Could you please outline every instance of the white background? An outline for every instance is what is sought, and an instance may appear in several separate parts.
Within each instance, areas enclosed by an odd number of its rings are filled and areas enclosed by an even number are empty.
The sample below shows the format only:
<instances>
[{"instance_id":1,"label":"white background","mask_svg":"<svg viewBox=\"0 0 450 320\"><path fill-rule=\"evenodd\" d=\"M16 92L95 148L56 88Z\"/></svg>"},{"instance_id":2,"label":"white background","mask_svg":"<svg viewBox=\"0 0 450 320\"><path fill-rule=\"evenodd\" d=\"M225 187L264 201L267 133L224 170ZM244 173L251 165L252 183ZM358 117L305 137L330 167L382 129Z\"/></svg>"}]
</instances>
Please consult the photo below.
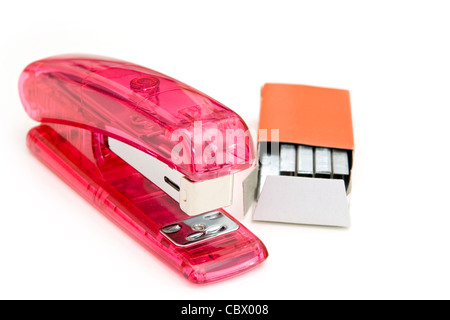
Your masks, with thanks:
<instances>
[{"instance_id":1,"label":"white background","mask_svg":"<svg viewBox=\"0 0 450 320\"><path fill-rule=\"evenodd\" d=\"M0 169L0 298L79 299L413 299L450 299L450 187L450 152L448 141L450 137L450 9L448 1L222 1L42 1L2 1L0 5ZM295 83L349 89L351 94L356 149L351 200L352 228L346 229L252 222L249 216L243 221L267 246L270 256L260 267L239 277L211 285L197 286L189 283L126 235L30 155L25 146L25 135L35 124L24 112L18 97L17 82L21 70L31 61L61 53L92 53L124 59L168 74L205 92L241 114L251 128L257 128L261 86L266 82Z\"/></svg>"}]
</instances>

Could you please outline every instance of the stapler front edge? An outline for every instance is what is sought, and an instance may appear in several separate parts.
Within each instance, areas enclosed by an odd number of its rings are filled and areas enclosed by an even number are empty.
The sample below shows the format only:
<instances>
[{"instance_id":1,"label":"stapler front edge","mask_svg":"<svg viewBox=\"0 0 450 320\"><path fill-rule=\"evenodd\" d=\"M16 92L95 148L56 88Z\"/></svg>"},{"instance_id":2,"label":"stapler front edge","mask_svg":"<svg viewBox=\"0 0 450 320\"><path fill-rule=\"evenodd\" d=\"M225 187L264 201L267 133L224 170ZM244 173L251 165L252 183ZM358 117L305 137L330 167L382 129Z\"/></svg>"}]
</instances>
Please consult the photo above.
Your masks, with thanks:
<instances>
[{"instance_id":1,"label":"stapler front edge","mask_svg":"<svg viewBox=\"0 0 450 320\"><path fill-rule=\"evenodd\" d=\"M42 124L30 130L27 136L27 145L34 155L99 210L191 281L201 283L220 280L252 268L266 259L268 254L264 244L253 234L222 208L232 203L233 174L253 168L255 158L251 137L243 120L235 113L220 103L188 85L155 71L120 60L86 55L63 55L36 61L27 66L20 76L19 85L20 98L28 115Z\"/></svg>"}]
</instances>

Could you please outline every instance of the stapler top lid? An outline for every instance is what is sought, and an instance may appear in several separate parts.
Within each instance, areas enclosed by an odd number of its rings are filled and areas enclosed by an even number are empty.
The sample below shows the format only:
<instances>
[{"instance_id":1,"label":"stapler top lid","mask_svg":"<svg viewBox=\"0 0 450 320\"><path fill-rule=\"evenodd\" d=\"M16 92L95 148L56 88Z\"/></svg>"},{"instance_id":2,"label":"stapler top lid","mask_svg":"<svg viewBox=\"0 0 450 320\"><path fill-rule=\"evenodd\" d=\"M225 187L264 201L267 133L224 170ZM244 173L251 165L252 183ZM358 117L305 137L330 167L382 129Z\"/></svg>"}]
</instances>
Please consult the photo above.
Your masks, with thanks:
<instances>
[{"instance_id":1,"label":"stapler top lid","mask_svg":"<svg viewBox=\"0 0 450 320\"><path fill-rule=\"evenodd\" d=\"M252 166L254 159L254 152L247 126L239 116L227 107L197 90L183 83L163 74L137 65L114 59L83 55L63 55L34 62L26 67L20 78L21 99L28 114L36 121L72 125L98 132L133 146L157 158L192 181L202 181L232 174ZM217 134L224 138L229 134L233 135L232 143L218 143Z\"/></svg>"},{"instance_id":2,"label":"stapler top lid","mask_svg":"<svg viewBox=\"0 0 450 320\"><path fill-rule=\"evenodd\" d=\"M190 215L194 215L230 205L232 201L233 187L233 174L252 167L254 160L253 144L246 124L236 113L210 97L187 85L163 74L128 62L102 57L83 55L63 55L36 61L26 67L19 80L21 99L27 113L35 120L46 123L64 124L84 128L107 137L112 150L180 203L181 209ZM153 164L150 159L158 159L164 167Z\"/></svg>"}]
</instances>

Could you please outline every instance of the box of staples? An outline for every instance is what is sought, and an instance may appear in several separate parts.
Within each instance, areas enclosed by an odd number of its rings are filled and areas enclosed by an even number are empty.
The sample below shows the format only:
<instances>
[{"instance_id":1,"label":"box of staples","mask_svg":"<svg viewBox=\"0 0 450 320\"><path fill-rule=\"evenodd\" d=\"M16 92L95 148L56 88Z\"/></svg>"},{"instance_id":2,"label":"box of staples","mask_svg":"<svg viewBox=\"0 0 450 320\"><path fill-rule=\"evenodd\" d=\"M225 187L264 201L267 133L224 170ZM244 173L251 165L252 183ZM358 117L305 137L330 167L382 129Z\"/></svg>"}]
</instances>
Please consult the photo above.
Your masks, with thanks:
<instances>
[{"instance_id":1,"label":"box of staples","mask_svg":"<svg viewBox=\"0 0 450 320\"><path fill-rule=\"evenodd\" d=\"M350 191L352 166L354 154L354 144L349 90L345 90L299 85L269 83L263 86L258 136L259 170L258 176L257 203L253 216L253 220L292 223L346 227L350 226L349 210L347 196Z\"/></svg>"}]
</instances>

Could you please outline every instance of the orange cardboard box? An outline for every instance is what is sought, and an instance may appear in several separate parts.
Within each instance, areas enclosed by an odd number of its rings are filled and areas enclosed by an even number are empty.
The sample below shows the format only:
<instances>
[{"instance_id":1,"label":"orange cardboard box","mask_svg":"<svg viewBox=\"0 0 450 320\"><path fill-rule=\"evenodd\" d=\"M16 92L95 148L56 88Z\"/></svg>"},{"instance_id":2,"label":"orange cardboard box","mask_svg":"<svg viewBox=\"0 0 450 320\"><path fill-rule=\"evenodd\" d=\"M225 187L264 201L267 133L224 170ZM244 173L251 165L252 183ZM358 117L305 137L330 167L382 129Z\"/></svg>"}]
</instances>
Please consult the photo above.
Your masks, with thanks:
<instances>
[{"instance_id":1,"label":"orange cardboard box","mask_svg":"<svg viewBox=\"0 0 450 320\"><path fill-rule=\"evenodd\" d=\"M354 144L350 100L350 94L348 90L334 89L302 85L276 84L271 83L263 85L259 129L279 129L279 138L281 142L301 144L351 150L355 149Z\"/></svg>"}]
</instances>

